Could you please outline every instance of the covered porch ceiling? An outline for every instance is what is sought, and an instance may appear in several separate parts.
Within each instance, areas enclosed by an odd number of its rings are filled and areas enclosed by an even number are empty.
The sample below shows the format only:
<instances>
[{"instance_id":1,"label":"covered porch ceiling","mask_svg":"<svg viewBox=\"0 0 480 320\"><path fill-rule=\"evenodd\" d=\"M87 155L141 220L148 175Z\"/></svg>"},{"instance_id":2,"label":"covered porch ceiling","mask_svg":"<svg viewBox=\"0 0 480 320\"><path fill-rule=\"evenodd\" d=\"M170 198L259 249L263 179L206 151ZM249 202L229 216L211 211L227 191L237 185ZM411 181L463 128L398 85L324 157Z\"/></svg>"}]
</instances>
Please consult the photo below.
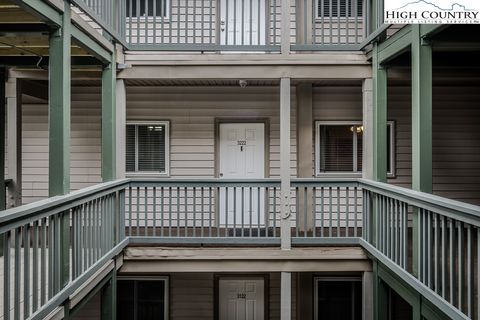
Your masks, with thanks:
<instances>
[{"instance_id":1,"label":"covered porch ceiling","mask_svg":"<svg viewBox=\"0 0 480 320\"><path fill-rule=\"evenodd\" d=\"M18 67L34 69L47 69L49 61L49 34L51 30L51 26L36 15L21 7L12 1L4 0L0 0L0 65L8 67ZM90 52L76 43L72 36L71 51L73 68L96 67L100 66L101 62Z\"/></svg>"}]
</instances>

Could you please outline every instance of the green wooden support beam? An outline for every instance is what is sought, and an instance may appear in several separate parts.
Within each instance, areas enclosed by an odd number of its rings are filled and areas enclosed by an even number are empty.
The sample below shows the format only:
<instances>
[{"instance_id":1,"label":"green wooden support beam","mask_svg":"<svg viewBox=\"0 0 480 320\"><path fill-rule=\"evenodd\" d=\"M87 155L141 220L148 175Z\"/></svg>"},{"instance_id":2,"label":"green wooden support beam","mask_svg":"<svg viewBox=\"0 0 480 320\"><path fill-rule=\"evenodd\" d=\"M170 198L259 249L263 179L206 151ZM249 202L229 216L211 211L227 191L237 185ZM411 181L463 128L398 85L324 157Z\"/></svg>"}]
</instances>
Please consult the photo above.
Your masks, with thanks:
<instances>
[{"instance_id":1,"label":"green wooden support beam","mask_svg":"<svg viewBox=\"0 0 480 320\"><path fill-rule=\"evenodd\" d=\"M72 25L72 29L71 30L72 34L72 38L76 43L98 59L103 63L109 63L111 59L112 52L108 50L102 46L83 31L76 26Z\"/></svg>"},{"instance_id":2,"label":"green wooden support beam","mask_svg":"<svg viewBox=\"0 0 480 320\"><path fill-rule=\"evenodd\" d=\"M392 59L409 50L411 43L411 25L404 27L392 36L385 41L379 44L378 53L378 60L380 64L384 64L386 62Z\"/></svg>"},{"instance_id":3,"label":"green wooden support beam","mask_svg":"<svg viewBox=\"0 0 480 320\"><path fill-rule=\"evenodd\" d=\"M379 273L379 267L380 263L375 259L373 262L374 287L374 319L379 320L388 319L388 293L387 288L380 278Z\"/></svg>"},{"instance_id":4,"label":"green wooden support beam","mask_svg":"<svg viewBox=\"0 0 480 320\"><path fill-rule=\"evenodd\" d=\"M412 25L412 50L411 54L412 58L412 189L419 191L430 193L432 192L432 50L431 46L422 39L420 31L420 25ZM412 251L413 272L416 276L418 272L418 264L420 252L418 244L419 230L419 216L418 211L414 211L412 229L413 234Z\"/></svg>"},{"instance_id":5,"label":"green wooden support beam","mask_svg":"<svg viewBox=\"0 0 480 320\"><path fill-rule=\"evenodd\" d=\"M111 274L109 281L105 285L101 292L101 320L116 320L117 298L117 294L116 296L117 288L116 269L114 269Z\"/></svg>"},{"instance_id":6,"label":"green wooden support beam","mask_svg":"<svg viewBox=\"0 0 480 320\"><path fill-rule=\"evenodd\" d=\"M6 93L5 89L6 79L6 69L0 66L0 210L6 210L6 198L5 175L5 144L6 122Z\"/></svg>"},{"instance_id":7,"label":"green wooden support beam","mask_svg":"<svg viewBox=\"0 0 480 320\"><path fill-rule=\"evenodd\" d=\"M50 24L53 24L57 26L62 26L62 14L60 9L53 6L45 1L37 0L10 0L13 2L34 15L38 17L42 20Z\"/></svg>"},{"instance_id":8,"label":"green wooden support beam","mask_svg":"<svg viewBox=\"0 0 480 320\"><path fill-rule=\"evenodd\" d=\"M49 196L54 196L68 193L70 189L70 129L71 95L71 44L69 11L63 16L63 24L61 28L56 29L50 34L49 65Z\"/></svg>"},{"instance_id":9,"label":"green wooden support beam","mask_svg":"<svg viewBox=\"0 0 480 320\"><path fill-rule=\"evenodd\" d=\"M373 131L374 138L373 155L373 178L377 181L386 182L387 178L387 141L386 137L387 127L387 70L378 62L378 45L375 43L373 50L373 88L374 112Z\"/></svg>"},{"instance_id":10,"label":"green wooden support beam","mask_svg":"<svg viewBox=\"0 0 480 320\"><path fill-rule=\"evenodd\" d=\"M103 181L110 181L116 179L116 127L115 100L116 78L116 58L114 52L110 57L110 63L105 66L102 73L102 177Z\"/></svg>"},{"instance_id":11,"label":"green wooden support beam","mask_svg":"<svg viewBox=\"0 0 480 320\"><path fill-rule=\"evenodd\" d=\"M71 10L66 10L62 17L62 26L52 31L50 35L49 88L49 197L66 194L70 191L70 147L71 79ZM69 255L70 241L70 216L69 212L65 212L61 215L59 223L60 227L59 260L59 265L52 265L53 271L57 276L58 282L54 287L60 289L66 286L69 281L70 259ZM69 2L65 0L64 5L69 7Z\"/></svg>"}]
</instances>

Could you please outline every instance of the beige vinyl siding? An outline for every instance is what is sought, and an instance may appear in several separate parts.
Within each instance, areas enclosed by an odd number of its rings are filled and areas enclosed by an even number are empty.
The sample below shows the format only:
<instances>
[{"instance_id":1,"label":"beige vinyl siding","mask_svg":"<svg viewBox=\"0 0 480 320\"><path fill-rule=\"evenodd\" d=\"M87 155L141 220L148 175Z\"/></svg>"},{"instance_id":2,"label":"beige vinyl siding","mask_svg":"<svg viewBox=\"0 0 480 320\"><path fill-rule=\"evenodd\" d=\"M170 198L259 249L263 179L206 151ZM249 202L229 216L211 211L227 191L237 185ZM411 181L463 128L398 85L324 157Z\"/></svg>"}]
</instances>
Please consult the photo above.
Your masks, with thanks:
<instances>
[{"instance_id":1,"label":"beige vinyl siding","mask_svg":"<svg viewBox=\"0 0 480 320\"><path fill-rule=\"evenodd\" d=\"M241 119L247 122L251 119L268 119L270 128L269 134L270 154L269 164L270 168L269 177L279 177L280 156L279 98L279 91L278 87L172 87L146 86L127 86L127 121L153 121L166 120L170 121L170 177L215 177L215 119ZM292 175L295 175L296 158L295 107L295 97L292 91L292 109L291 160Z\"/></svg>"},{"instance_id":2,"label":"beige vinyl siding","mask_svg":"<svg viewBox=\"0 0 480 320\"><path fill-rule=\"evenodd\" d=\"M279 174L279 87L246 87L227 86L221 87L127 86L127 120L169 120L171 125L171 177L214 177L215 159L215 118L245 119L268 118L270 123L270 168L269 175L277 178ZM480 204L480 114L480 110L477 106L480 96L476 87L434 86L434 140L433 145L434 193L457 200ZM71 185L72 191L101 182L100 111L100 87L74 86L72 92L72 154ZM35 98L24 96L23 103L22 153L23 159L23 204L47 197L48 192L48 112L46 102ZM396 169L394 178L390 178L388 182L407 187L411 187L411 107L409 86L389 86L388 119L395 121L395 133ZM313 94L313 120L362 120L362 105L361 86L315 86ZM292 124L291 128L292 176L295 176L296 157L295 90L292 88ZM314 172L314 150L312 150L312 175Z\"/></svg>"},{"instance_id":3,"label":"beige vinyl siding","mask_svg":"<svg viewBox=\"0 0 480 320\"><path fill-rule=\"evenodd\" d=\"M101 153L100 140L101 134L100 130L101 126L101 99L99 87L72 87L71 132L71 190L77 190L101 182ZM48 196L48 106L46 102L32 97L24 96L22 103L22 115L23 119L22 134L22 164L23 168L22 177L22 203L28 203L42 199Z\"/></svg>"},{"instance_id":4,"label":"beige vinyl siding","mask_svg":"<svg viewBox=\"0 0 480 320\"><path fill-rule=\"evenodd\" d=\"M478 104L480 93L476 86L450 86L434 86L433 91L433 193L438 195L457 200L480 205L480 111ZM411 187L411 176L412 172L411 155L411 97L410 88L405 86L389 86L388 118L396 121L396 157L397 175L395 179L389 179L389 182L406 187Z\"/></svg>"},{"instance_id":5,"label":"beige vinyl siding","mask_svg":"<svg viewBox=\"0 0 480 320\"><path fill-rule=\"evenodd\" d=\"M388 182L402 187L411 188L411 91L409 87L391 87L388 92L388 101L387 120L394 121L395 131L395 152L396 156L395 163L395 176L388 179Z\"/></svg>"},{"instance_id":6,"label":"beige vinyl siding","mask_svg":"<svg viewBox=\"0 0 480 320\"><path fill-rule=\"evenodd\" d=\"M356 86L318 86L313 88L312 102L313 112L313 121L362 121L362 89L360 85ZM314 132L313 139L312 159L315 159L315 136L318 132ZM312 160L313 165L312 168L313 175L315 175L315 167L316 163ZM315 124L313 124L313 130L315 130Z\"/></svg>"},{"instance_id":7,"label":"beige vinyl siding","mask_svg":"<svg viewBox=\"0 0 480 320\"><path fill-rule=\"evenodd\" d=\"M215 281L213 273L175 273L169 275L170 287L170 320L209 320L214 318L214 285ZM268 290L269 294L269 320L280 320L280 273L269 273L269 280L270 286ZM292 319L295 319L295 294L296 290L292 290ZM297 277L292 276L292 289L296 286L295 278Z\"/></svg>"}]
</instances>

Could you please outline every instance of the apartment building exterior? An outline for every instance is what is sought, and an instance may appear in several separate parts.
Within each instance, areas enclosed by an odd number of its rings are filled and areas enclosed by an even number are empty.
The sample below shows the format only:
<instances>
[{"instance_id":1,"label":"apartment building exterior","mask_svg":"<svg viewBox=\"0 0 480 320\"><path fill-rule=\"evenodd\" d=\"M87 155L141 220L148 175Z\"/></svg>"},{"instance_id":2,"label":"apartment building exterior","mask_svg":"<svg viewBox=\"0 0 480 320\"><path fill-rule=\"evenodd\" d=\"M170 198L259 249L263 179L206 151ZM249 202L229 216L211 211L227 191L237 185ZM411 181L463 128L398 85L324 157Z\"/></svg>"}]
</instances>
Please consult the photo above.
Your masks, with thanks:
<instances>
[{"instance_id":1,"label":"apartment building exterior","mask_svg":"<svg viewBox=\"0 0 480 320\"><path fill-rule=\"evenodd\" d=\"M3 127L0 134L4 183L0 196L1 279L2 293L0 317L7 319L480 319L480 222L480 128L477 25L383 24L383 2L374 0L0 0L0 53Z\"/></svg>"}]
</instances>

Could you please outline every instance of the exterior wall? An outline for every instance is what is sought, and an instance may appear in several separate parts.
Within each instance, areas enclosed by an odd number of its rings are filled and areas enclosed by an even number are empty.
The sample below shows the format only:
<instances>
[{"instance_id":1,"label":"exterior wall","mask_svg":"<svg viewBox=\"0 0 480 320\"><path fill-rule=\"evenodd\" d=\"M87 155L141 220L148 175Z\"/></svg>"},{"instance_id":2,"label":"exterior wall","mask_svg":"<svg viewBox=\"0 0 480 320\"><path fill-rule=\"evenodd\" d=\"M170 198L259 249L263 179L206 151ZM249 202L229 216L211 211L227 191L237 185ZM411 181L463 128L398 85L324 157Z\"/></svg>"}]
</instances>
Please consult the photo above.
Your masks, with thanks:
<instances>
[{"instance_id":1,"label":"exterior wall","mask_svg":"<svg viewBox=\"0 0 480 320\"><path fill-rule=\"evenodd\" d=\"M101 182L101 150L100 146L101 140L101 117L101 92L100 87L77 87L72 87L71 156L71 190L77 190ZM24 95L22 109L23 122L22 133L22 164L23 168L22 183L23 204L39 200L48 196L48 106L46 101Z\"/></svg>"},{"instance_id":2,"label":"exterior wall","mask_svg":"<svg viewBox=\"0 0 480 320\"><path fill-rule=\"evenodd\" d=\"M165 87L143 86L128 86L127 91L127 121L138 120L144 121L149 120L155 121L162 120L170 120L170 169L171 177L204 177L213 178L215 174L215 119L243 119L247 122L251 119L268 119L270 128L269 135L269 151L270 155L268 177L279 177L280 156L279 97L279 87L256 87L250 86L245 88L235 87ZM296 157L295 100L295 95L292 91L292 124L291 145L292 151L291 174L295 176Z\"/></svg>"},{"instance_id":3,"label":"exterior wall","mask_svg":"<svg viewBox=\"0 0 480 320\"><path fill-rule=\"evenodd\" d=\"M433 86L433 193L438 195L457 200L480 205L480 143L480 110L477 102L480 98L478 87L465 85L457 86L452 81L452 85ZM389 86L388 119L396 121L396 177L388 180L390 182L405 187L411 187L411 100L410 88L405 86Z\"/></svg>"},{"instance_id":4,"label":"exterior wall","mask_svg":"<svg viewBox=\"0 0 480 320\"><path fill-rule=\"evenodd\" d=\"M212 273L174 273L169 275L169 320L209 320L214 319L215 297L214 299L215 275ZM280 273L270 273L269 275L269 320L280 320ZM99 292L83 308L74 318L74 320L84 320L82 319L96 320L100 319L101 297ZM296 290L292 290L292 320L296 318ZM296 288L296 277L292 277L292 287Z\"/></svg>"},{"instance_id":5,"label":"exterior wall","mask_svg":"<svg viewBox=\"0 0 480 320\"><path fill-rule=\"evenodd\" d=\"M169 120L171 124L171 177L215 177L215 118L240 118L245 119L268 118L270 126L270 144L269 175L277 178L279 174L279 98L278 87L251 87L243 88L232 86L219 87L127 86L127 120ZM475 87L434 86L434 144L434 194L480 205L480 152L480 111L476 106L480 94ZM96 86L74 86L72 92L72 152L71 187L74 190L101 182L100 157L100 88ZM23 204L47 197L48 192L48 112L46 101L24 96L23 101L22 155L23 159ZM389 90L388 119L395 121L396 174L388 182L407 187L411 186L411 126L410 89L405 86L390 86ZM361 86L315 86L313 90L313 120L362 120L362 107ZM296 175L296 159L295 90L292 88L292 176ZM314 173L314 150L312 150L312 177Z\"/></svg>"},{"instance_id":6,"label":"exterior wall","mask_svg":"<svg viewBox=\"0 0 480 320\"><path fill-rule=\"evenodd\" d=\"M362 89L360 84L357 86L318 86L313 88L313 93L312 97L313 103L313 121L362 121ZM316 133L315 131L313 136L312 167L313 176L315 176L315 137ZM315 123L312 130L316 130Z\"/></svg>"}]
</instances>

